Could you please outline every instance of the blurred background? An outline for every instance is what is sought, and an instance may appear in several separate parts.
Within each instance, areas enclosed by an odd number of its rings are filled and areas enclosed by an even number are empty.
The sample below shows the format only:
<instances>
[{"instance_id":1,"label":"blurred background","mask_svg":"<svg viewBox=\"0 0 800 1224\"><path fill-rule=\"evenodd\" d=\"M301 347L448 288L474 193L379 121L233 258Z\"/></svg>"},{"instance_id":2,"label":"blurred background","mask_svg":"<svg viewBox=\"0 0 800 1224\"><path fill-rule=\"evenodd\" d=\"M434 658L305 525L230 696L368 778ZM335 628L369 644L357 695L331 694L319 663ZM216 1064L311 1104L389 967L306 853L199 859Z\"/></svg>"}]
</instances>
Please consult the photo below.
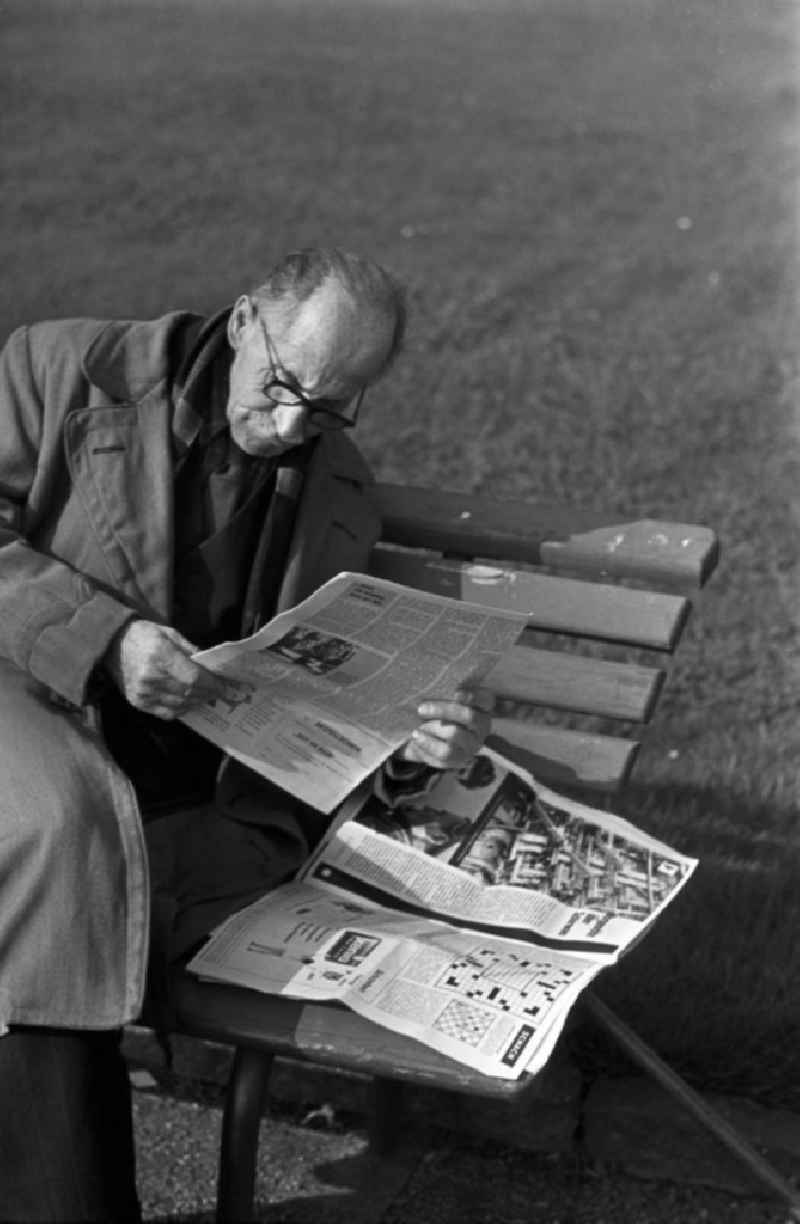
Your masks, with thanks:
<instances>
[{"instance_id":1,"label":"blurred background","mask_svg":"<svg viewBox=\"0 0 800 1224\"><path fill-rule=\"evenodd\" d=\"M108 0L1 0L0 25L2 154L0 332L37 318L73 315L151 317L178 307L211 312L252 286L286 249L311 243L341 244L386 263L410 287L411 323L406 355L369 401L360 440L379 477L503 497L554 500L710 525L721 536L723 557L686 637L621 811L702 863L690 886L637 951L600 980L598 991L694 1084L800 1108L800 868L798 682L798 183L800 176L800 20L794 0ZM616 1055L579 1027L570 1038L584 1063L614 1070Z\"/></svg>"}]
</instances>

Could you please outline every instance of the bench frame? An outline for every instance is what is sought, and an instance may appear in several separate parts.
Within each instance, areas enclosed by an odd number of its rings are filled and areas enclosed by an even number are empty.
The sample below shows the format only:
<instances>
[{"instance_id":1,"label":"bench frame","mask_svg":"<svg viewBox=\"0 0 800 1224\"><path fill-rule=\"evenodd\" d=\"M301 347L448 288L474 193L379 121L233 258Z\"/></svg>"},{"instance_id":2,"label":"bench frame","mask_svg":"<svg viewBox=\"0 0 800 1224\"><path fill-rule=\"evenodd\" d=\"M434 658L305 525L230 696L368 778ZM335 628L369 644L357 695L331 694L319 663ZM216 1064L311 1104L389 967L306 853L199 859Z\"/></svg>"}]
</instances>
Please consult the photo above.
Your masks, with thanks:
<instances>
[{"instance_id":1,"label":"bench frame","mask_svg":"<svg viewBox=\"0 0 800 1224\"><path fill-rule=\"evenodd\" d=\"M690 598L714 572L720 549L709 528L652 520L626 521L617 515L517 502L490 501L465 495L379 484L375 491L383 521L383 536L369 569L374 574L492 606L527 610L530 625L512 662L498 679L500 716L494 721L491 744L518 760L545 783L598 803L618 792L628 779L639 744L624 736L530 722L530 711L537 706L620 720L626 725L646 722L653 713L664 679L663 667L598 657L597 643L669 654L675 649L688 619ZM372 1075L371 1150L383 1154L392 1147L400 1124L404 1083L436 1085L467 1093L512 1099L529 1090L536 1076L510 1082L479 1075L408 1039L389 1033L334 1005L305 1004L228 986L200 982L183 972L175 982L177 1032L235 1046L224 1111L219 1170L217 1218L220 1224L252 1220L259 1128L276 1053ZM623 1048L628 1056L699 1120L757 1179L790 1207L791 1218L800 1221L800 1197L776 1170L590 990L577 1003ZM524 717L514 717L521 702Z\"/></svg>"}]
</instances>

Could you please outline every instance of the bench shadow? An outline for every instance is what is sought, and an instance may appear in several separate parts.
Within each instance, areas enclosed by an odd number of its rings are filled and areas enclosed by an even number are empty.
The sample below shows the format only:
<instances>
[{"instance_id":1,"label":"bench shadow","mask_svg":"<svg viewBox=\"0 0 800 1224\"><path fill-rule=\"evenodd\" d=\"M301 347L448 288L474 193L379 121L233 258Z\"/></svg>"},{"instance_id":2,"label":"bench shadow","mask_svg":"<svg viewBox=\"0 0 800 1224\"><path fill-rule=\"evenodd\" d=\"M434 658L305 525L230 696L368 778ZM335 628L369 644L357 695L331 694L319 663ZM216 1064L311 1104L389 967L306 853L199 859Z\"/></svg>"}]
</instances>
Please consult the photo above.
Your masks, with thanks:
<instances>
[{"instance_id":1,"label":"bench shadow","mask_svg":"<svg viewBox=\"0 0 800 1224\"><path fill-rule=\"evenodd\" d=\"M800 831L795 804L752 796L738 789L654 783L630 784L622 802L609 805L636 825L700 862L692 877L628 955L600 975L592 990L696 1087L746 1095L766 1103L797 1108L800 1098L800 945L796 934L800 924ZM570 1036L580 1064L591 1074L598 1069L624 1073L628 1063L577 1007L571 1019Z\"/></svg>"},{"instance_id":2,"label":"bench shadow","mask_svg":"<svg viewBox=\"0 0 800 1224\"><path fill-rule=\"evenodd\" d=\"M355 1154L304 1160L303 1151L307 1141L307 1133L300 1131L297 1137L298 1180L310 1177L331 1188L331 1193L292 1194L288 1197L269 1196L264 1186L264 1170L269 1171L262 1140L260 1176L257 1181L253 1220L273 1224L378 1224L402 1193L428 1149L419 1142L403 1142L386 1155L375 1155L366 1148ZM215 1224L215 1210L180 1212L145 1216L143 1224Z\"/></svg>"}]
</instances>

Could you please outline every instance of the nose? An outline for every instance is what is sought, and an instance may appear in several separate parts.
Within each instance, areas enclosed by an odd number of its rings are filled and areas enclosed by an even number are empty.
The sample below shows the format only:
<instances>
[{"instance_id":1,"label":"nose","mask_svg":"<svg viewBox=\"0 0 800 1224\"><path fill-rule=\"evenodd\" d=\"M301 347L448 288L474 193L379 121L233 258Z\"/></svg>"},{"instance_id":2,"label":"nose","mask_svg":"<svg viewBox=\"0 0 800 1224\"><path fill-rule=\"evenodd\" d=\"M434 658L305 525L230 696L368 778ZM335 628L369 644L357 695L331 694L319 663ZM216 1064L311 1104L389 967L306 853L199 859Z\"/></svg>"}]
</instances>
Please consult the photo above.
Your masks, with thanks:
<instances>
[{"instance_id":1,"label":"nose","mask_svg":"<svg viewBox=\"0 0 800 1224\"><path fill-rule=\"evenodd\" d=\"M304 404L284 404L276 406L273 413L273 417L277 432L284 441L295 443L303 442L308 433L308 411Z\"/></svg>"}]
</instances>

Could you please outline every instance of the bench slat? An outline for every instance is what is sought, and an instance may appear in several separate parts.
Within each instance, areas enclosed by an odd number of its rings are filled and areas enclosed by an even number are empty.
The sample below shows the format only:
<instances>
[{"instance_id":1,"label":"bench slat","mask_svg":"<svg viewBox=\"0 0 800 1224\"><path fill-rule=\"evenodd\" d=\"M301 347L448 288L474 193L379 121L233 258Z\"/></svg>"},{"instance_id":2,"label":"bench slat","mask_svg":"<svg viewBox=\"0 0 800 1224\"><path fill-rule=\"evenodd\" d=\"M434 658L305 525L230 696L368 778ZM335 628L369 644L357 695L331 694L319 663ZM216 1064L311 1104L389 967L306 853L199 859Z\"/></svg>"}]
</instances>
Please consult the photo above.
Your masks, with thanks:
<instances>
[{"instance_id":1,"label":"bench slat","mask_svg":"<svg viewBox=\"0 0 800 1224\"><path fill-rule=\"evenodd\" d=\"M422 1043L380 1027L343 1008L330 1004L314 1004L262 994L256 991L194 979L183 972L174 981L174 998L180 1031L190 1035L314 1061L372 1075L492 1097L515 1097L531 1085L533 1077L524 1074L514 1082L485 1076L433 1050Z\"/></svg>"},{"instance_id":2,"label":"bench slat","mask_svg":"<svg viewBox=\"0 0 800 1224\"><path fill-rule=\"evenodd\" d=\"M688 600L681 596L527 572L504 566L493 566L425 556L396 549L376 548L371 557L370 572L379 577L427 591L471 602L488 608L527 613L532 628L585 636L644 648L673 651L684 626L690 606Z\"/></svg>"},{"instance_id":3,"label":"bench slat","mask_svg":"<svg viewBox=\"0 0 800 1224\"><path fill-rule=\"evenodd\" d=\"M523 640L494 668L486 682L500 696L531 704L643 723L649 719L664 677L663 670L627 663L622 663L533 648L525 645Z\"/></svg>"},{"instance_id":4,"label":"bench slat","mask_svg":"<svg viewBox=\"0 0 800 1224\"><path fill-rule=\"evenodd\" d=\"M626 577L684 586L700 586L712 573L718 558L718 542L714 533L706 527L653 520L626 521L617 513L607 513L513 501L496 501L467 495L384 483L376 485L375 497L383 522L383 539L387 542L471 558L482 557L547 565L557 569L585 573L600 579Z\"/></svg>"},{"instance_id":5,"label":"bench slat","mask_svg":"<svg viewBox=\"0 0 800 1224\"><path fill-rule=\"evenodd\" d=\"M541 782L556 789L567 787L608 793L619 790L627 780L639 749L638 741L547 726L504 718L494 718L488 745L533 773Z\"/></svg>"}]
</instances>

